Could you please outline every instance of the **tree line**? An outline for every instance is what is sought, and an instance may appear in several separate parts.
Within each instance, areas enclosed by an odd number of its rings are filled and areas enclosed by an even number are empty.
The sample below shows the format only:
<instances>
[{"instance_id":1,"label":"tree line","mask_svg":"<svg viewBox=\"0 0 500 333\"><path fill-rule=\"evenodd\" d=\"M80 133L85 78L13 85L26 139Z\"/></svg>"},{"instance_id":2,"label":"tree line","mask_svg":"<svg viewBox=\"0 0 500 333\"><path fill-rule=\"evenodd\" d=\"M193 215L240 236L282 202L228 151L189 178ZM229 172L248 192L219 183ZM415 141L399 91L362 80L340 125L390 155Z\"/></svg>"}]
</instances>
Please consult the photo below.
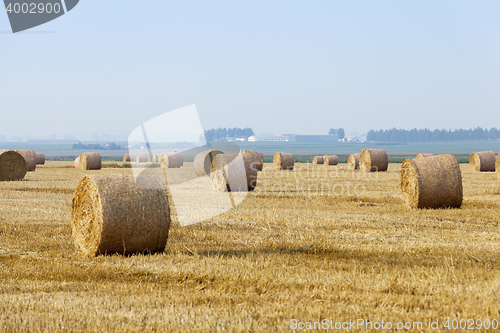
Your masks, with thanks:
<instances>
[{"instance_id":1,"label":"tree line","mask_svg":"<svg viewBox=\"0 0 500 333\"><path fill-rule=\"evenodd\" d=\"M212 129L204 131L206 141L211 142L209 141L214 141L226 138L227 137L234 137L247 138L254 135L254 131L250 128L220 128L216 129Z\"/></svg>"},{"instance_id":2,"label":"tree line","mask_svg":"<svg viewBox=\"0 0 500 333\"><path fill-rule=\"evenodd\" d=\"M337 135L339 139L343 139L345 136L345 130L342 128L340 128L336 129L332 128L330 129L329 130L329 135Z\"/></svg>"},{"instance_id":3,"label":"tree line","mask_svg":"<svg viewBox=\"0 0 500 333\"><path fill-rule=\"evenodd\" d=\"M370 130L367 134L367 141L392 142L408 142L445 141L474 140L495 140L500 139L500 130L495 128L485 129L478 127L476 128L467 130L463 129L448 130L442 129L431 130L427 129L416 129L408 130L395 128L387 130Z\"/></svg>"}]
</instances>

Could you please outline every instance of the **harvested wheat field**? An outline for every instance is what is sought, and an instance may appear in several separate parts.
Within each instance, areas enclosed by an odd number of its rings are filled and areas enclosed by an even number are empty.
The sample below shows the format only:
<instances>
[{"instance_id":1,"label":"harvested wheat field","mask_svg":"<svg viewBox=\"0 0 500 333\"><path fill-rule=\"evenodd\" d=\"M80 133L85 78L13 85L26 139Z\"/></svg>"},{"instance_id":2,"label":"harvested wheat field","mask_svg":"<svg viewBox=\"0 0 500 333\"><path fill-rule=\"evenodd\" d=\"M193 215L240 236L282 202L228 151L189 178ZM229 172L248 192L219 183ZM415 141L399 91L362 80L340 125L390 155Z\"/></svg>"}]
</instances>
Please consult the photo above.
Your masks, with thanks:
<instances>
[{"instance_id":1,"label":"harvested wheat field","mask_svg":"<svg viewBox=\"0 0 500 333\"><path fill-rule=\"evenodd\" d=\"M333 326L360 320L394 325L410 323L412 332L427 331L429 322L439 320L439 331L448 331L444 326L448 317L452 319L500 320L500 251L499 247L500 185L495 174L472 172L467 164L460 165L463 182L463 203L460 209L414 210L407 208L401 199L400 180L401 164L390 164L387 172L375 173L348 171L346 165L330 166L296 163L294 171L276 171L269 162L259 174L257 187L233 210L201 223L181 228L173 217L164 253L83 257L75 252L71 231L71 210L73 195L83 175L132 174L132 169L107 167L104 161L102 170L83 171L74 167L73 162L47 162L32 173L27 173L23 181L0 183L0 331L74 331L113 332L146 331L195 332L289 332L296 325L319 322ZM357 331L370 331L363 324ZM186 162L181 171L193 164Z\"/></svg>"}]
</instances>

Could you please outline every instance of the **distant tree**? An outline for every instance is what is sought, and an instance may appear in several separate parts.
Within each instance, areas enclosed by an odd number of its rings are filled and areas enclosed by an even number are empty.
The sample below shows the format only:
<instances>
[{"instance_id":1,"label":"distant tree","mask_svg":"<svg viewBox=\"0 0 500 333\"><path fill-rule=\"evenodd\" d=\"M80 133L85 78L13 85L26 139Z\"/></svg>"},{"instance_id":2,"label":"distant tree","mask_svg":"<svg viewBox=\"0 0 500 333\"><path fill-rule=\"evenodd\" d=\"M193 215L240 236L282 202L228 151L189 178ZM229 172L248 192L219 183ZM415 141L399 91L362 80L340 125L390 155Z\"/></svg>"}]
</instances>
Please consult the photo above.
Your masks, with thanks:
<instances>
[{"instance_id":1,"label":"distant tree","mask_svg":"<svg viewBox=\"0 0 500 333\"><path fill-rule=\"evenodd\" d=\"M254 131L250 127L246 128L231 128L227 129L225 128L211 129L204 132L206 141L211 142L209 141L214 141L226 138L227 137L242 137L247 138L254 135Z\"/></svg>"},{"instance_id":2,"label":"distant tree","mask_svg":"<svg viewBox=\"0 0 500 333\"><path fill-rule=\"evenodd\" d=\"M339 139L343 139L345 136L345 132L343 128L340 128L336 129L332 128L330 129L329 130L329 135L337 135Z\"/></svg>"}]
</instances>

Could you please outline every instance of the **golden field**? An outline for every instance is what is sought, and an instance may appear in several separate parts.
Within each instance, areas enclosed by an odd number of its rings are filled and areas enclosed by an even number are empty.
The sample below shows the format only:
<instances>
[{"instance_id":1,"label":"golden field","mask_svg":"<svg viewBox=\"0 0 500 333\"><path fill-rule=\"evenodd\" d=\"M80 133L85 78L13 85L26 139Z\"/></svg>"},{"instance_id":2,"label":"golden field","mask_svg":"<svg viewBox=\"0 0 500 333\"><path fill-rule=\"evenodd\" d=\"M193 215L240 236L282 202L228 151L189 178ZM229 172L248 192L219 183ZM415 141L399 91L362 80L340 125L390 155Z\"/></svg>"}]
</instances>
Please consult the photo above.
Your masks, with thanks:
<instances>
[{"instance_id":1,"label":"golden field","mask_svg":"<svg viewBox=\"0 0 500 333\"><path fill-rule=\"evenodd\" d=\"M0 183L0 331L69 331L118 332L141 331L192 332L291 332L291 321L340 323L359 320L396 324L422 322L423 326L408 331L428 331L428 322L439 320L439 331L448 331L444 326L446 319L500 320L500 238L498 224L500 216L500 185L494 173L472 173L467 165L461 165L464 189L464 203L461 209L409 210L401 202L399 186L400 164L390 164L388 172L367 175L345 171L345 165L326 168L320 165L296 164L295 171L274 171L268 163L259 177L257 188L235 209L208 221L185 227L172 224L165 253L151 255L82 257L75 253L71 236L71 200L80 178L86 174L130 174L132 169L108 168L97 171L82 171L72 168L73 162L48 162L19 182ZM475 331L485 331L474 322ZM368 331L362 325L356 332Z\"/></svg>"}]
</instances>

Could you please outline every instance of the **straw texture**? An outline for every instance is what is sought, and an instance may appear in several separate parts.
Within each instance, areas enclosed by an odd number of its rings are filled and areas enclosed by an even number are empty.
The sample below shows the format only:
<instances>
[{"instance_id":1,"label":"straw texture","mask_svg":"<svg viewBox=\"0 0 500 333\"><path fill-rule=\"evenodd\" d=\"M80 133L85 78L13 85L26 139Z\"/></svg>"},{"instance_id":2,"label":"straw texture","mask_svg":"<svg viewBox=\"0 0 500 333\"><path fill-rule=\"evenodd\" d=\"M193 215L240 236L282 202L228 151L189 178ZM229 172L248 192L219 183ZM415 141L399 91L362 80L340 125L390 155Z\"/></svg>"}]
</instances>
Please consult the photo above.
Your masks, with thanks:
<instances>
[{"instance_id":1,"label":"straw texture","mask_svg":"<svg viewBox=\"0 0 500 333\"><path fill-rule=\"evenodd\" d=\"M476 152L471 154L469 162L472 171L481 172L494 172L495 170L496 157L494 151L485 151L481 152Z\"/></svg>"},{"instance_id":2,"label":"straw texture","mask_svg":"<svg viewBox=\"0 0 500 333\"><path fill-rule=\"evenodd\" d=\"M274 169L279 170L293 170L294 168L294 161L293 154L288 153L284 153L277 152L274 156L273 163Z\"/></svg>"},{"instance_id":3,"label":"straw texture","mask_svg":"<svg viewBox=\"0 0 500 333\"><path fill-rule=\"evenodd\" d=\"M500 153L497 157L496 162L496 173L499 181L500 183Z\"/></svg>"},{"instance_id":4,"label":"straw texture","mask_svg":"<svg viewBox=\"0 0 500 333\"><path fill-rule=\"evenodd\" d=\"M132 161L131 156L131 154L124 154L123 157L123 162L130 162Z\"/></svg>"},{"instance_id":5,"label":"straw texture","mask_svg":"<svg viewBox=\"0 0 500 333\"><path fill-rule=\"evenodd\" d=\"M79 165L82 170L100 170L102 166L101 155L97 152L92 152L88 153L82 153L80 156L80 161Z\"/></svg>"},{"instance_id":6,"label":"straw texture","mask_svg":"<svg viewBox=\"0 0 500 333\"><path fill-rule=\"evenodd\" d=\"M36 153L36 164L39 165L44 165L45 163L45 155L42 153Z\"/></svg>"},{"instance_id":7,"label":"straw texture","mask_svg":"<svg viewBox=\"0 0 500 333\"><path fill-rule=\"evenodd\" d=\"M212 164L212 171L210 175L211 180L214 187L218 192L231 191L252 191L256 188L258 170L253 166L254 158L250 153L235 154L237 153L223 153L225 154L220 154L215 157Z\"/></svg>"},{"instance_id":8,"label":"straw texture","mask_svg":"<svg viewBox=\"0 0 500 333\"><path fill-rule=\"evenodd\" d=\"M159 161L157 162L163 163L164 167L167 168L180 168L182 165L183 167L184 159L182 154L169 152L170 153L162 153L159 157Z\"/></svg>"},{"instance_id":9,"label":"straw texture","mask_svg":"<svg viewBox=\"0 0 500 333\"><path fill-rule=\"evenodd\" d=\"M264 154L253 150L249 150L245 149L241 152L244 154L249 154L253 157L254 161L254 169L255 167L258 171L262 171L263 170L264 158Z\"/></svg>"},{"instance_id":10,"label":"straw texture","mask_svg":"<svg viewBox=\"0 0 500 333\"><path fill-rule=\"evenodd\" d=\"M363 149L360 155L359 160L359 165L360 169L364 172L374 172L387 171L389 162L388 161L388 156L385 150L381 149Z\"/></svg>"},{"instance_id":11,"label":"straw texture","mask_svg":"<svg viewBox=\"0 0 500 333\"><path fill-rule=\"evenodd\" d=\"M136 157L136 162L139 163L144 163L148 162L148 154L146 153L138 153Z\"/></svg>"},{"instance_id":12,"label":"straw texture","mask_svg":"<svg viewBox=\"0 0 500 333\"><path fill-rule=\"evenodd\" d=\"M313 164L324 164L324 156L314 156L313 159Z\"/></svg>"},{"instance_id":13,"label":"straw texture","mask_svg":"<svg viewBox=\"0 0 500 333\"><path fill-rule=\"evenodd\" d=\"M219 150L205 150L196 155L193 163L193 167L196 174L200 177L210 174L212 169L212 163L215 157L220 154L223 154L223 152Z\"/></svg>"},{"instance_id":14,"label":"straw texture","mask_svg":"<svg viewBox=\"0 0 500 333\"><path fill-rule=\"evenodd\" d=\"M417 155L416 158L417 159L427 157L434 156L434 154L428 153L421 153Z\"/></svg>"},{"instance_id":15,"label":"straw texture","mask_svg":"<svg viewBox=\"0 0 500 333\"><path fill-rule=\"evenodd\" d=\"M339 161L338 156L334 155L325 155L324 158L324 164L327 165L338 165Z\"/></svg>"},{"instance_id":16,"label":"straw texture","mask_svg":"<svg viewBox=\"0 0 500 333\"><path fill-rule=\"evenodd\" d=\"M80 169L80 156L79 156L75 159L74 163L74 167L78 169Z\"/></svg>"},{"instance_id":17,"label":"straw texture","mask_svg":"<svg viewBox=\"0 0 500 333\"><path fill-rule=\"evenodd\" d=\"M26 162L27 166L27 171L30 172L34 172L36 169L36 152L31 150L15 150L21 155L22 155Z\"/></svg>"},{"instance_id":18,"label":"straw texture","mask_svg":"<svg viewBox=\"0 0 500 333\"><path fill-rule=\"evenodd\" d=\"M408 159L403 162L400 177L400 182L403 201L409 208L436 208L455 207L459 208L462 204L463 196L462 178L460 168L456 159L451 155L438 155L425 158L417 159Z\"/></svg>"},{"instance_id":19,"label":"straw texture","mask_svg":"<svg viewBox=\"0 0 500 333\"><path fill-rule=\"evenodd\" d=\"M23 179L26 174L27 170L27 166L26 161L20 153L10 150L0 150L0 181L18 181Z\"/></svg>"},{"instance_id":20,"label":"straw texture","mask_svg":"<svg viewBox=\"0 0 500 333\"><path fill-rule=\"evenodd\" d=\"M349 155L348 159L347 168L349 170L355 170L359 169L359 163L360 153L355 153L357 154L353 154Z\"/></svg>"},{"instance_id":21,"label":"straw texture","mask_svg":"<svg viewBox=\"0 0 500 333\"><path fill-rule=\"evenodd\" d=\"M159 252L164 250L167 241L170 222L170 218L167 198L164 190L146 189L138 186L133 176L127 175L92 175L85 176L81 179L74 196L72 204L72 237L77 251L88 256L102 255L115 253L126 254ZM162 182L155 176L142 176L141 184L148 184L147 188L162 188Z\"/></svg>"}]
</instances>

